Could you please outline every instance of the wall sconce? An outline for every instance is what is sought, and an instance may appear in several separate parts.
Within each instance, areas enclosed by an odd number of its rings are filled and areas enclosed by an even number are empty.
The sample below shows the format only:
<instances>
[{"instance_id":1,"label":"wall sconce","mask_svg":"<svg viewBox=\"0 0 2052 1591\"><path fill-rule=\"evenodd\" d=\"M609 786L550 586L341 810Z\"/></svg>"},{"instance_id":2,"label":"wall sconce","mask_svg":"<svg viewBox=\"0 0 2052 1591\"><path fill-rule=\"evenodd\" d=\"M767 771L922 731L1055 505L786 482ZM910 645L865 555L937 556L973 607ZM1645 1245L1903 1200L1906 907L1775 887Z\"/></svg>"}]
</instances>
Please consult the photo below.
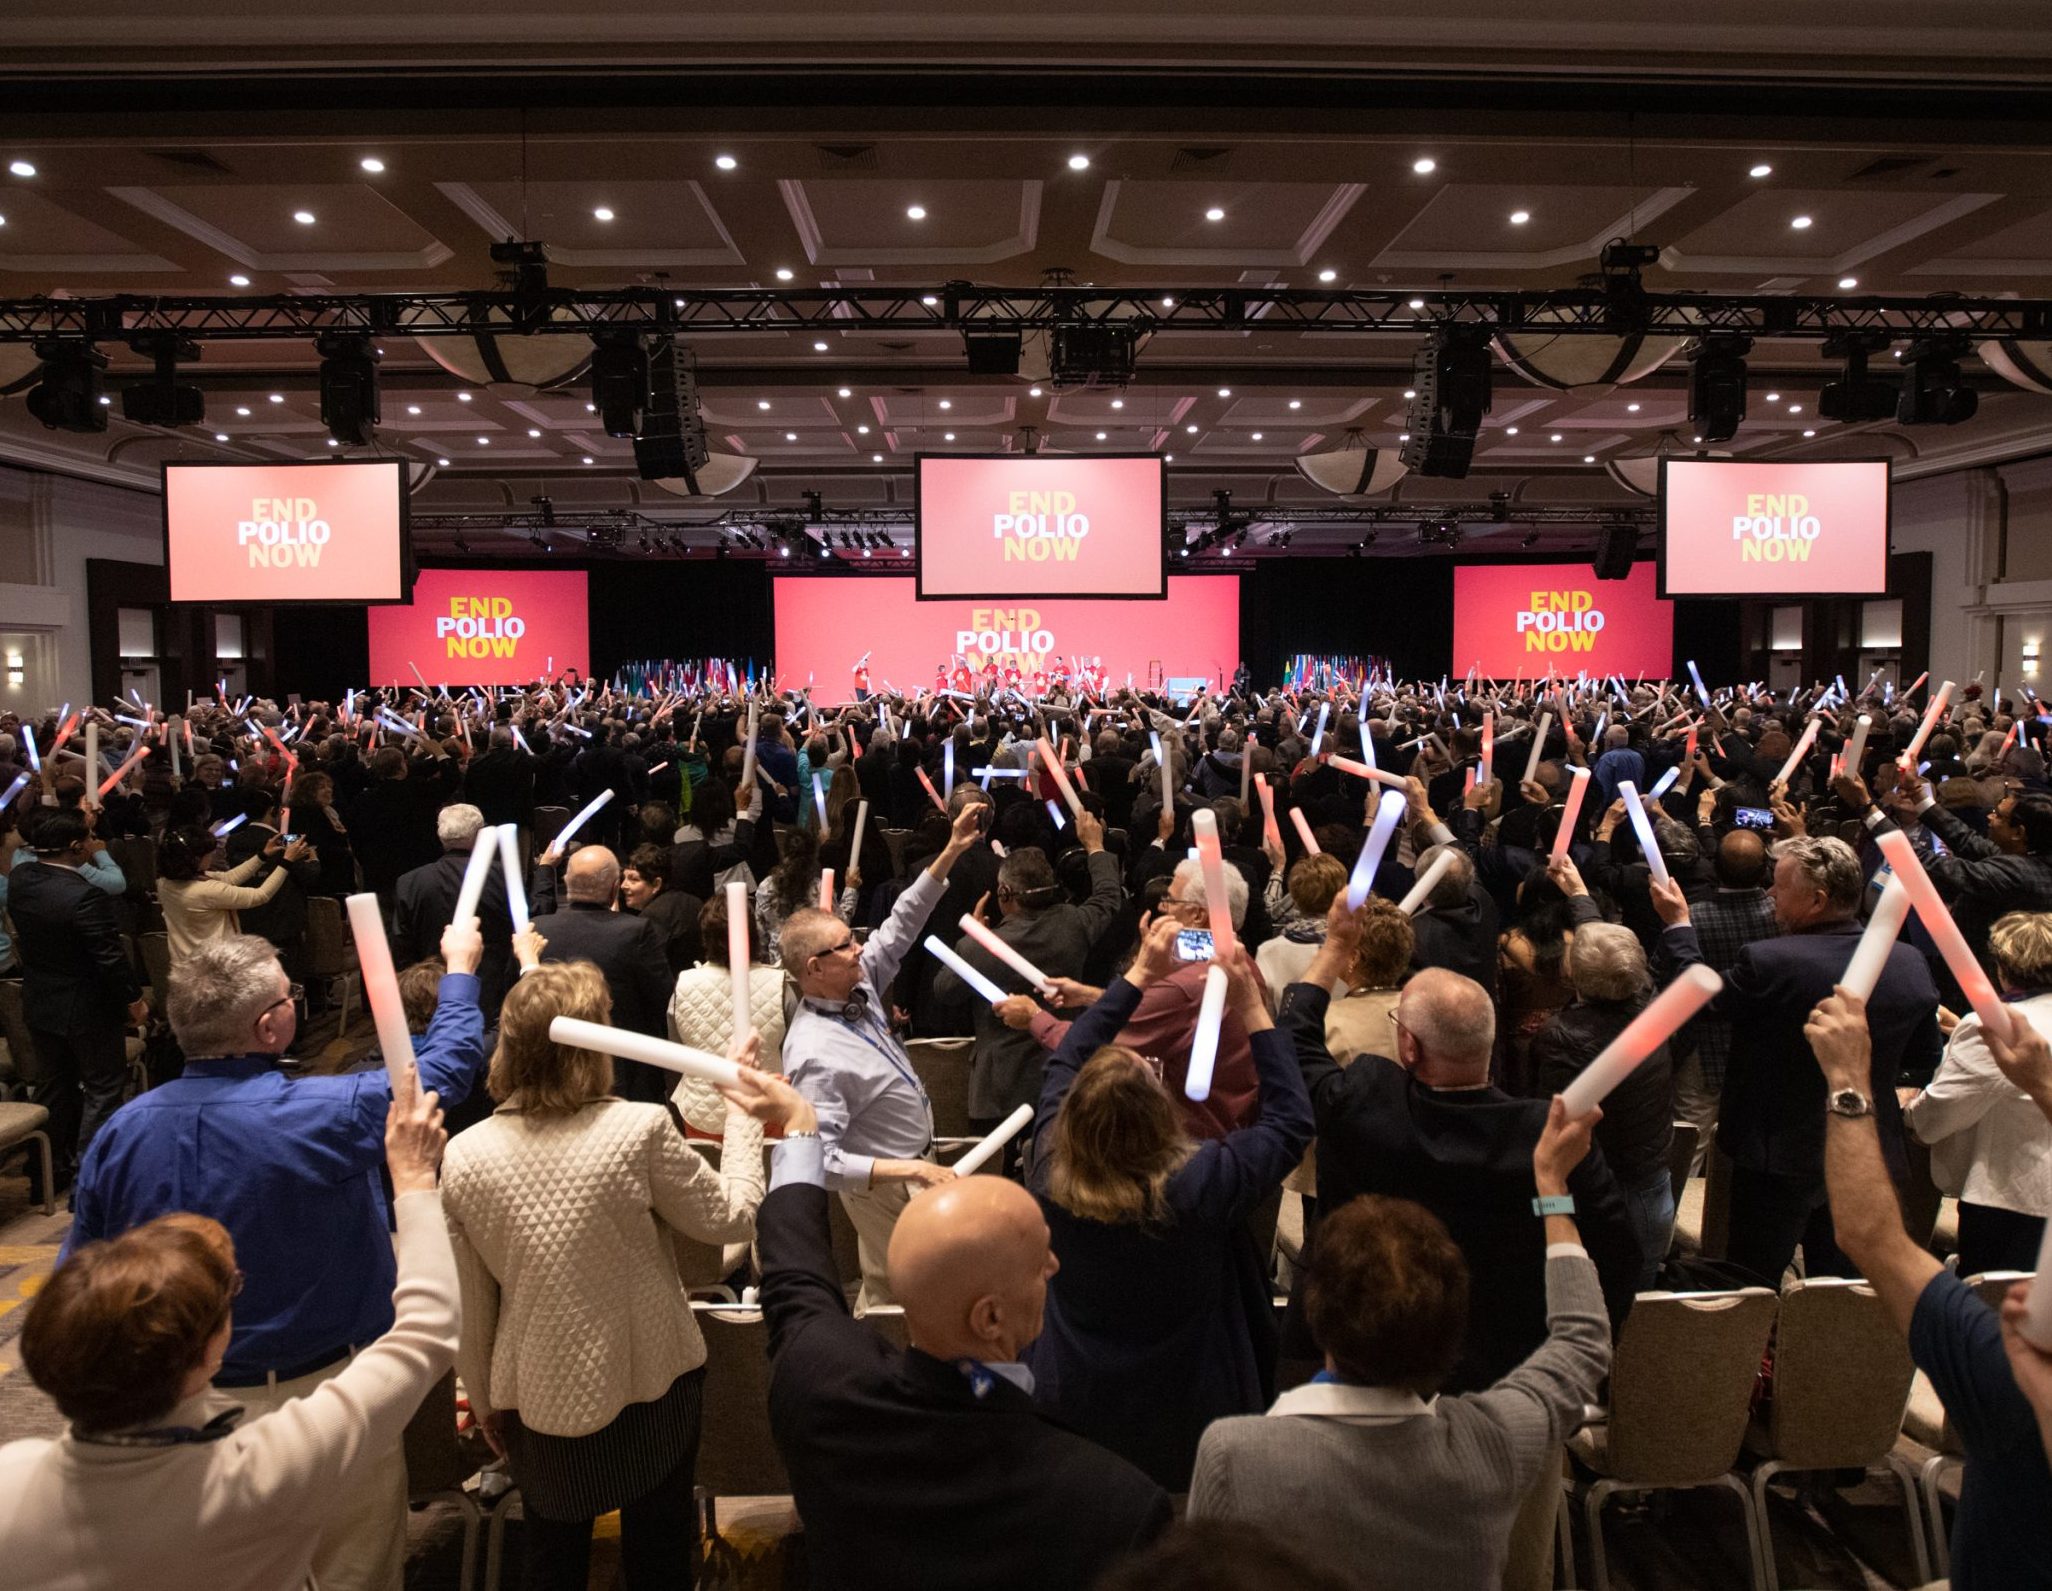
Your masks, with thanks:
<instances>
[{"instance_id":1,"label":"wall sconce","mask_svg":"<svg viewBox=\"0 0 2052 1591\"><path fill-rule=\"evenodd\" d=\"M21 686L24 682L24 657L18 653L10 653L6 655L7 683L11 686Z\"/></svg>"},{"instance_id":2,"label":"wall sconce","mask_svg":"<svg viewBox=\"0 0 2052 1591\"><path fill-rule=\"evenodd\" d=\"M2021 651L2023 671L2026 676L2035 678L2039 674L2040 641L2034 637L2023 642Z\"/></svg>"}]
</instances>

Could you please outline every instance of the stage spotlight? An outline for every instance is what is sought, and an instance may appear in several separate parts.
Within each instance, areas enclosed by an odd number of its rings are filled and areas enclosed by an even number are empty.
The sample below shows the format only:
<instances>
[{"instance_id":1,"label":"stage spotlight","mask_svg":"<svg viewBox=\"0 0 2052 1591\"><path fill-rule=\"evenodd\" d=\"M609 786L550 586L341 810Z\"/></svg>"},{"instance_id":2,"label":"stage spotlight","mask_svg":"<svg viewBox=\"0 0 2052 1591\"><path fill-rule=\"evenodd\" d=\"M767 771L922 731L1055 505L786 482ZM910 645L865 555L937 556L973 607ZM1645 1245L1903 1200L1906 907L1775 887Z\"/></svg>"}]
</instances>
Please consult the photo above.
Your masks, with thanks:
<instances>
[{"instance_id":1,"label":"stage spotlight","mask_svg":"<svg viewBox=\"0 0 2052 1591\"><path fill-rule=\"evenodd\" d=\"M89 343L53 340L35 344L35 354L43 361L37 384L29 391L26 401L29 412L48 428L83 433L104 433L108 425L107 407L101 401L102 376L109 359Z\"/></svg>"},{"instance_id":2,"label":"stage spotlight","mask_svg":"<svg viewBox=\"0 0 2052 1591\"><path fill-rule=\"evenodd\" d=\"M381 355L366 334L331 332L317 337L315 347L320 357L319 380L321 417L331 439L343 446L364 446L372 441L381 416L376 366Z\"/></svg>"},{"instance_id":3,"label":"stage spotlight","mask_svg":"<svg viewBox=\"0 0 2052 1591\"><path fill-rule=\"evenodd\" d=\"M1822 353L1846 361L1842 378L1824 385L1819 393L1818 412L1826 418L1845 423L1871 422L1888 419L1896 413L1898 394L1896 383L1868 375L1868 356L1886 345L1889 339L1885 331L1840 333L1823 342Z\"/></svg>"},{"instance_id":4,"label":"stage spotlight","mask_svg":"<svg viewBox=\"0 0 2052 1591\"><path fill-rule=\"evenodd\" d=\"M1050 378L1057 387L1092 387L1125 386L1132 380L1136 367L1139 331L1131 326L1105 324L1059 324L1053 327L1048 341Z\"/></svg>"},{"instance_id":5,"label":"stage spotlight","mask_svg":"<svg viewBox=\"0 0 2052 1591\"><path fill-rule=\"evenodd\" d=\"M678 346L673 339L661 339L648 359L646 407L633 441L638 475L645 480L683 480L693 496L701 491L697 476L711 457L696 385L695 362L690 350ZM632 383L631 371L620 388L623 398Z\"/></svg>"},{"instance_id":6,"label":"stage spotlight","mask_svg":"<svg viewBox=\"0 0 2052 1591\"><path fill-rule=\"evenodd\" d=\"M1750 350L1752 339L1742 333L1712 332L1700 338L1691 360L1688 415L1696 434L1704 444L1717 444L1730 440L1747 414L1747 368L1745 356Z\"/></svg>"},{"instance_id":7,"label":"stage spotlight","mask_svg":"<svg viewBox=\"0 0 2052 1591\"><path fill-rule=\"evenodd\" d=\"M610 332L594 338L594 351L590 367L591 399L605 433L615 438L632 439L642 435L652 403L652 374L650 354L638 333Z\"/></svg>"},{"instance_id":8,"label":"stage spotlight","mask_svg":"<svg viewBox=\"0 0 2052 1591\"><path fill-rule=\"evenodd\" d=\"M1524 536L1520 543L1521 548L1528 549L1536 545L1540 538L1538 532L1534 531Z\"/></svg>"},{"instance_id":9,"label":"stage spotlight","mask_svg":"<svg viewBox=\"0 0 2052 1591\"><path fill-rule=\"evenodd\" d=\"M1953 333L1916 340L1902 359L1903 380L1894 417L1900 424L1957 424L1977 413L1978 394L1963 384L1959 360L1967 350L1967 339Z\"/></svg>"},{"instance_id":10,"label":"stage spotlight","mask_svg":"<svg viewBox=\"0 0 2052 1591\"><path fill-rule=\"evenodd\" d=\"M138 424L166 427L199 424L205 417L204 393L197 385L181 384L175 379L179 361L196 361L202 356L199 346L190 339L173 334L155 334L134 339L131 346L137 354L153 359L155 370L152 379L124 388L121 395L123 418Z\"/></svg>"},{"instance_id":11,"label":"stage spotlight","mask_svg":"<svg viewBox=\"0 0 2052 1591\"><path fill-rule=\"evenodd\" d=\"M1458 323L1439 328L1414 359L1413 395L1407 411L1406 435L1400 453L1403 463L1421 475L1459 479L1469 472L1475 439L1492 405L1490 344L1486 328Z\"/></svg>"}]
</instances>

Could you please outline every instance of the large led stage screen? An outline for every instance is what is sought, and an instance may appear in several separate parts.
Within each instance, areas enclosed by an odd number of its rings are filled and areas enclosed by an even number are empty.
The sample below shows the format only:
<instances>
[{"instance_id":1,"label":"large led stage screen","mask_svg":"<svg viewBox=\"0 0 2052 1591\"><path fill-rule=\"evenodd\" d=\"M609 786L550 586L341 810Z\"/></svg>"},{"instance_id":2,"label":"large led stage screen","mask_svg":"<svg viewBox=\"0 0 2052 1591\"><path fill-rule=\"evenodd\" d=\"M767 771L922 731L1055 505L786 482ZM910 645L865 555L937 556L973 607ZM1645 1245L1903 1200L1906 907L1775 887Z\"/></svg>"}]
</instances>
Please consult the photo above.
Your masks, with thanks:
<instances>
[{"instance_id":1,"label":"large led stage screen","mask_svg":"<svg viewBox=\"0 0 2052 1591\"><path fill-rule=\"evenodd\" d=\"M434 569L419 574L410 603L372 609L369 614L369 671L372 684L415 684L415 668L431 684L461 686L521 685L571 669L589 673L588 578L583 570L517 571Z\"/></svg>"},{"instance_id":2,"label":"large led stage screen","mask_svg":"<svg viewBox=\"0 0 2052 1591\"><path fill-rule=\"evenodd\" d=\"M1165 468L1159 455L1048 456L1044 455L922 455L916 460L918 595L921 600L981 597L997 600L1064 597L1159 599L1165 594Z\"/></svg>"},{"instance_id":3,"label":"large led stage screen","mask_svg":"<svg viewBox=\"0 0 2052 1591\"><path fill-rule=\"evenodd\" d=\"M163 465L163 503L166 559L171 601L215 603L384 603L405 601L408 569L406 465L394 459L310 464L211 464L172 462Z\"/></svg>"},{"instance_id":4,"label":"large led stage screen","mask_svg":"<svg viewBox=\"0 0 2052 1591\"><path fill-rule=\"evenodd\" d=\"M1112 682L1205 678L1216 686L1229 682L1239 659L1239 580L1233 576L1170 577L1165 600L1153 604L1092 600L919 600L910 577L843 578L794 576L773 580L777 674L787 686L810 682L823 705L852 698L854 665L867 653L871 685L909 692L932 687L960 654L980 678L987 663L1016 667L1027 680L1056 660L1100 664Z\"/></svg>"},{"instance_id":5,"label":"large led stage screen","mask_svg":"<svg viewBox=\"0 0 2052 1591\"><path fill-rule=\"evenodd\" d=\"M1623 581L1598 580L1587 566L1548 564L1457 567L1454 573L1453 673L1462 674L1473 668L1494 679L1530 678L1548 673L1668 677L1673 667L1673 606L1656 595L1654 565L1640 562Z\"/></svg>"},{"instance_id":6,"label":"large led stage screen","mask_svg":"<svg viewBox=\"0 0 2052 1591\"><path fill-rule=\"evenodd\" d=\"M1886 591L1890 516L1890 465L1883 459L1817 462L1669 459L1661 470L1661 594L1672 596L1771 596L1776 597L1876 595Z\"/></svg>"}]
</instances>

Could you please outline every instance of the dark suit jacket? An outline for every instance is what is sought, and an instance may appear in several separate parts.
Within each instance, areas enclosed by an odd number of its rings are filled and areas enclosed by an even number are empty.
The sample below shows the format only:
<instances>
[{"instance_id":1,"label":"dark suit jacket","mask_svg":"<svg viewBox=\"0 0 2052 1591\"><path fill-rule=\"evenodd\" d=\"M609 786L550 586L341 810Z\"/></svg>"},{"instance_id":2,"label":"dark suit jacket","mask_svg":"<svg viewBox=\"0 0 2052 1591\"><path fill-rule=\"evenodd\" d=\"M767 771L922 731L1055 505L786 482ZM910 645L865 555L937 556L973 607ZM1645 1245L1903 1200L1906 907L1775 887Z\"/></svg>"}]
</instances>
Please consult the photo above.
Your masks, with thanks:
<instances>
[{"instance_id":1,"label":"dark suit jacket","mask_svg":"<svg viewBox=\"0 0 2052 1591\"><path fill-rule=\"evenodd\" d=\"M358 846L358 857L366 888L389 896L403 872L432 862L441 851L435 824L444 793L439 782L410 773L403 779L377 778L364 790L345 819Z\"/></svg>"},{"instance_id":2,"label":"dark suit jacket","mask_svg":"<svg viewBox=\"0 0 2052 1591\"><path fill-rule=\"evenodd\" d=\"M535 803L535 758L514 747L483 752L469 763L464 780L464 798L479 807L488 826L511 822L529 828Z\"/></svg>"},{"instance_id":3,"label":"dark suit jacket","mask_svg":"<svg viewBox=\"0 0 2052 1591\"><path fill-rule=\"evenodd\" d=\"M957 1366L889 1343L872 1327L850 1317L832 1253L824 1190L796 1182L769 1193L757 1215L762 1301L770 1332L772 1429L807 1533L814 1586L841 1591L1033 1591L1088 1587L1115 1559L1152 1541L1172 1519L1169 1498L1138 1469L1042 1415L1027 1395L1002 1377L992 1377L981 1398Z\"/></svg>"},{"instance_id":4,"label":"dark suit jacket","mask_svg":"<svg viewBox=\"0 0 2052 1591\"><path fill-rule=\"evenodd\" d=\"M410 870L397 881L393 954L399 968L438 955L442 932L450 925L471 852L450 850L431 864ZM478 971L480 983L479 1003L488 1026L492 1024L512 977L511 920L501 860L494 859L490 867L478 908L483 951ZM482 830L478 840L488 842L496 837Z\"/></svg>"},{"instance_id":5,"label":"dark suit jacket","mask_svg":"<svg viewBox=\"0 0 2052 1591\"><path fill-rule=\"evenodd\" d=\"M1494 998L1497 992L1498 950L1498 915L1494 901L1479 882L1470 886L1468 899L1453 907L1424 909L1413 916L1414 950L1412 965L1418 968L1444 968L1479 982Z\"/></svg>"},{"instance_id":6,"label":"dark suit jacket","mask_svg":"<svg viewBox=\"0 0 2052 1591\"><path fill-rule=\"evenodd\" d=\"M317 857L298 863L276 862L289 876L272 900L262 906L241 909L236 915L242 931L265 939L282 948L296 943L305 936L307 915L306 895L318 889L322 867ZM227 836L224 853L230 867L239 865L250 857L259 854L278 831L265 825L246 823Z\"/></svg>"},{"instance_id":7,"label":"dark suit jacket","mask_svg":"<svg viewBox=\"0 0 2052 1591\"><path fill-rule=\"evenodd\" d=\"M63 1033L119 1028L127 1022L127 1009L140 995L139 986L122 942L111 898L72 869L36 861L16 867L9 876L8 905L18 952L25 969L23 1015L30 1030Z\"/></svg>"},{"instance_id":8,"label":"dark suit jacket","mask_svg":"<svg viewBox=\"0 0 2052 1591\"><path fill-rule=\"evenodd\" d=\"M1803 1032L1804 1021L1843 975L1864 926L1853 918L1746 944L1725 976L1725 988L1705 1011L1733 1023L1733 1039L1723 1085L1717 1135L1719 1147L1741 1167L1782 1176L1809 1178L1822 1186L1826 1104L1825 1081ZM1938 994L1926 962L1912 945L1895 944L1867 1007L1872 1043L1873 1102L1885 1156L1899 1178L1905 1170L1897 1086L1929 1081L1943 1049L1935 1018ZM1675 969L1703 959L1693 927L1670 928L1661 939L1661 958Z\"/></svg>"},{"instance_id":9,"label":"dark suit jacket","mask_svg":"<svg viewBox=\"0 0 2052 1591\"><path fill-rule=\"evenodd\" d=\"M622 1029L655 1037L667 1037L667 1006L675 983L667 961L664 934L653 922L630 912L613 912L599 904L568 902L561 908L536 917L533 924L547 942L542 955L545 962L591 961L606 978L612 1001L611 1024ZM632 1100L659 1101L668 1098L668 1074L640 1063L615 1059L616 1092Z\"/></svg>"},{"instance_id":10,"label":"dark suit jacket","mask_svg":"<svg viewBox=\"0 0 2052 1591\"><path fill-rule=\"evenodd\" d=\"M1493 1087L1450 1091L1423 1087L1392 1059L1364 1054L1341 1070L1324 1045L1324 1022L1330 995L1315 985L1298 983L1284 991L1277 1024L1291 1031L1317 1119L1317 1192L1320 1211L1336 1210L1362 1194L1381 1194L1421 1203L1443 1222L1466 1259L1471 1277L1470 1310L1463 1355L1444 1390L1477 1391L1502 1378L1546 1339L1544 1230L1531 1208L1536 1193L1530 1157L1545 1125L1549 1101L1517 1099ZM1594 1147L1568 1180L1578 1226L1600 1276L1613 1323L1623 1320L1634 1294L1641 1258L1624 1200L1599 1147Z\"/></svg>"}]
</instances>

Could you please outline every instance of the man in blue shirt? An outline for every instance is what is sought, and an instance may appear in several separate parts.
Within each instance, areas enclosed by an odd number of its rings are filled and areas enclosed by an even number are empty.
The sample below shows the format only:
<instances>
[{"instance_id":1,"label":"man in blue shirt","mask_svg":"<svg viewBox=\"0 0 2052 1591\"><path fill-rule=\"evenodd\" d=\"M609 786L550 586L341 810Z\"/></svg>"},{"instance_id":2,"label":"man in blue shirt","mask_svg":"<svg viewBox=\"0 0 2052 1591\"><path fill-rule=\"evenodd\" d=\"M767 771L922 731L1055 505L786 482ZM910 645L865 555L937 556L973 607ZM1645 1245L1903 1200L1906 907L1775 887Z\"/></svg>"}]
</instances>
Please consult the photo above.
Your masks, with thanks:
<instances>
[{"instance_id":1,"label":"man in blue shirt","mask_svg":"<svg viewBox=\"0 0 2052 1591\"><path fill-rule=\"evenodd\" d=\"M389 1213L380 1178L391 1085L383 1068L340 1075L288 1077L276 1064L296 1036L295 992L267 941L239 934L204 946L172 967L166 1004L170 1024L189 1062L183 1076L124 1105L100 1128L79 1170L74 1221L63 1253L177 1210L207 1215L227 1226L247 1281L236 1302L230 1343L214 1385L233 1391L252 1418L311 1391L392 1326L396 1270ZM322 1537L313 1566L322 1591L386 1591L399 1585L404 1562L406 1478L403 1455L396 1445ZM475 1086L485 1050L476 975L482 943L474 920L445 931L438 1008L416 1050L421 1085L453 1107Z\"/></svg>"},{"instance_id":2,"label":"man in blue shirt","mask_svg":"<svg viewBox=\"0 0 2052 1591\"><path fill-rule=\"evenodd\" d=\"M1943 1403L1968 1456L1951 1541L1951 1584L1955 1591L2052 1587L2052 1472L2031 1405L2020 1388L2002 1343L1998 1316L1905 1232L1872 1113L1871 1050L1864 1003L1840 990L1817 1005L1805 1028L1827 1086L1826 1178L1837 1244L1873 1285ZM2052 1113L2052 1048L2026 1023L2017 1022L2012 1045L1986 1033L1988 1046L2009 1079Z\"/></svg>"}]
</instances>

